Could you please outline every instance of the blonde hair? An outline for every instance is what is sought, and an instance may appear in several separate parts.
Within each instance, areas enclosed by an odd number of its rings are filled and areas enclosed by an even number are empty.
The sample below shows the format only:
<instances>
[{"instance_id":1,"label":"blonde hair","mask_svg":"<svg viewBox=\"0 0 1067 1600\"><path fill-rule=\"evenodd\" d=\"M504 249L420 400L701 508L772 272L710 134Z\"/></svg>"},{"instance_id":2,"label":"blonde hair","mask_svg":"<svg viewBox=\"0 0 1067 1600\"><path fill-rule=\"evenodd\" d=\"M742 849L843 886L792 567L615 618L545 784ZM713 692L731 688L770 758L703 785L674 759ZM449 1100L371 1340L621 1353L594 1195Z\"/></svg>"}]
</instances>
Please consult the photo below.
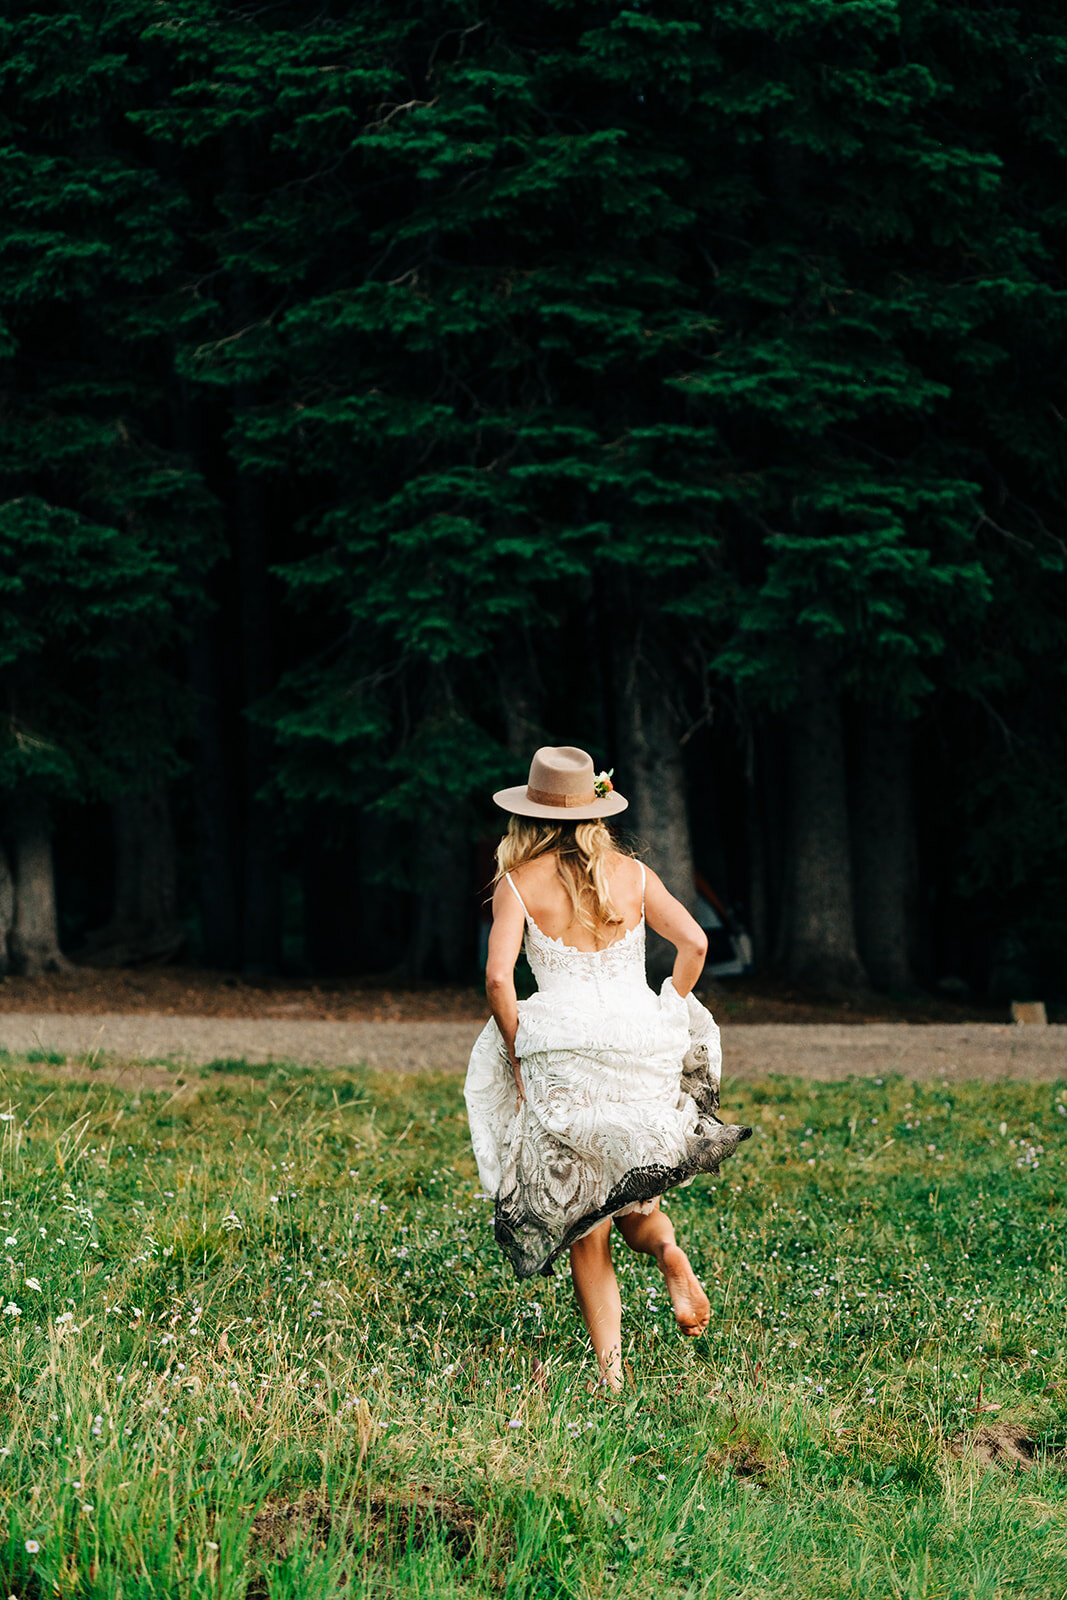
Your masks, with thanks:
<instances>
[{"instance_id":1,"label":"blonde hair","mask_svg":"<svg viewBox=\"0 0 1067 1600\"><path fill-rule=\"evenodd\" d=\"M612 901L605 870L606 859L611 853L630 854L617 844L602 819L558 823L513 814L496 850L497 869L493 882L495 888L507 873L523 863L551 853L556 854L558 875L570 898L576 920L592 932L601 924L615 926L625 921Z\"/></svg>"}]
</instances>

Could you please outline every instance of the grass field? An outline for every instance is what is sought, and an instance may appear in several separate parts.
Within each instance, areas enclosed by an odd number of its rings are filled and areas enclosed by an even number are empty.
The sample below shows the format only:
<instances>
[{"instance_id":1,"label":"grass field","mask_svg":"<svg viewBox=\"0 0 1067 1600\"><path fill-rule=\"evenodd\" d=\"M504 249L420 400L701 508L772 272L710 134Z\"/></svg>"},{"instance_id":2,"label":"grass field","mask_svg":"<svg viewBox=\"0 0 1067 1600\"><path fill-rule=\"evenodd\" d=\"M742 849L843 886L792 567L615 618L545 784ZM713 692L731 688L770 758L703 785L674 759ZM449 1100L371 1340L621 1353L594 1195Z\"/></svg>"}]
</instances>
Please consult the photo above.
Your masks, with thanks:
<instances>
[{"instance_id":1,"label":"grass field","mask_svg":"<svg viewBox=\"0 0 1067 1600\"><path fill-rule=\"evenodd\" d=\"M334 1596L681 1597L1060 1600L1067 1594L1067 1346L1064 1227L1067 1086L770 1081L726 1087L728 1116L758 1129L720 1176L674 1192L666 1205L713 1302L709 1335L694 1343L678 1337L656 1266L615 1240L632 1386L614 1403L587 1392L595 1372L566 1272L518 1284L498 1252L469 1151L460 1080L221 1064L179 1095L50 1081L50 1064L7 1058L0 1067L1 1225L5 1279L0 1320L0 1596L321 1600Z\"/></svg>"}]
</instances>

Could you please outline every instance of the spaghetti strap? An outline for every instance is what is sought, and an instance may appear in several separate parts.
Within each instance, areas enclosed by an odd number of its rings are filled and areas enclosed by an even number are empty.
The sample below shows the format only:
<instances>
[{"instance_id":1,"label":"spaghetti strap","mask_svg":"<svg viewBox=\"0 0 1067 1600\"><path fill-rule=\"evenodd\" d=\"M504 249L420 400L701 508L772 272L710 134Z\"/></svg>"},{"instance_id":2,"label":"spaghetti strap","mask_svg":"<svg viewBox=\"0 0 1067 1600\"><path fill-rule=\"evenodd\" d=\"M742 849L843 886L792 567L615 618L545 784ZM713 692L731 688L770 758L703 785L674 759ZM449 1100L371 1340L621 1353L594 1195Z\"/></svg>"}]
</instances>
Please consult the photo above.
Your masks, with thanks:
<instances>
[{"instance_id":1,"label":"spaghetti strap","mask_svg":"<svg viewBox=\"0 0 1067 1600\"><path fill-rule=\"evenodd\" d=\"M518 900L525 917L528 921L532 920L523 900L512 879L510 873L505 873L504 877Z\"/></svg>"},{"instance_id":2,"label":"spaghetti strap","mask_svg":"<svg viewBox=\"0 0 1067 1600\"><path fill-rule=\"evenodd\" d=\"M646 869L643 862L639 862L641 872L642 888L641 915L643 920L645 914Z\"/></svg>"}]
</instances>

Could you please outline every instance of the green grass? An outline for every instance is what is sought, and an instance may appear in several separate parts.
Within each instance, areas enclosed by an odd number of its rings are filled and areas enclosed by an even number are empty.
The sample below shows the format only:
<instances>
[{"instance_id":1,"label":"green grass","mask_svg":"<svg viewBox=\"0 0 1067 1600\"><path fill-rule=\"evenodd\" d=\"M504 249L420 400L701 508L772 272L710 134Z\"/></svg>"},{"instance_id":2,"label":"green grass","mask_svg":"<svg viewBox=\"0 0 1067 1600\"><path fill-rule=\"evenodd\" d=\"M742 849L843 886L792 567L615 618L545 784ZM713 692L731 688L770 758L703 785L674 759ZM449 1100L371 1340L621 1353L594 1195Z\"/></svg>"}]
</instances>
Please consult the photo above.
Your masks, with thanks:
<instances>
[{"instance_id":1,"label":"green grass","mask_svg":"<svg viewBox=\"0 0 1067 1600\"><path fill-rule=\"evenodd\" d=\"M615 1243L633 1388L611 1405L586 1392L595 1371L566 1273L518 1284L492 1241L491 1206L479 1198L458 1078L259 1068L156 1093L63 1082L11 1059L0 1065L0 1270L0 1597L323 1599L337 1596L682 1597L1057 1600L1067 1593L1067 1396L1063 1207L1067 1091L1059 1085L764 1082L726 1087L729 1115L758 1129L720 1176L674 1192L666 1205L713 1301L709 1335L694 1343L677 1336L655 1264ZM986 1462L954 1443L994 1424L1034 1443L1032 1470Z\"/></svg>"}]
</instances>

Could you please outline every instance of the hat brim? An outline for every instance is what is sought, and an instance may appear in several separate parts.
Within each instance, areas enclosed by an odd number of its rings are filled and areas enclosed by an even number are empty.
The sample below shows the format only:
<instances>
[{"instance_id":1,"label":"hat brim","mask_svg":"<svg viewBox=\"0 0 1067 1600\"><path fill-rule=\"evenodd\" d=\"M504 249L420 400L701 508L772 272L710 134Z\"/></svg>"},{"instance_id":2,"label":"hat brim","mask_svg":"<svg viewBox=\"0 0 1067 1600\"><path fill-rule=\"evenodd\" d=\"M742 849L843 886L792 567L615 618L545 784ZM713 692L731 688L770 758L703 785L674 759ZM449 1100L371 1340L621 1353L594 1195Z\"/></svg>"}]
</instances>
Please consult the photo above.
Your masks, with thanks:
<instances>
[{"instance_id":1,"label":"hat brim","mask_svg":"<svg viewBox=\"0 0 1067 1600\"><path fill-rule=\"evenodd\" d=\"M629 801L615 790L588 805L568 807L541 804L527 799L527 785L523 784L498 791L492 797L495 805L512 814L557 822L588 820L615 815L627 809Z\"/></svg>"}]
</instances>

